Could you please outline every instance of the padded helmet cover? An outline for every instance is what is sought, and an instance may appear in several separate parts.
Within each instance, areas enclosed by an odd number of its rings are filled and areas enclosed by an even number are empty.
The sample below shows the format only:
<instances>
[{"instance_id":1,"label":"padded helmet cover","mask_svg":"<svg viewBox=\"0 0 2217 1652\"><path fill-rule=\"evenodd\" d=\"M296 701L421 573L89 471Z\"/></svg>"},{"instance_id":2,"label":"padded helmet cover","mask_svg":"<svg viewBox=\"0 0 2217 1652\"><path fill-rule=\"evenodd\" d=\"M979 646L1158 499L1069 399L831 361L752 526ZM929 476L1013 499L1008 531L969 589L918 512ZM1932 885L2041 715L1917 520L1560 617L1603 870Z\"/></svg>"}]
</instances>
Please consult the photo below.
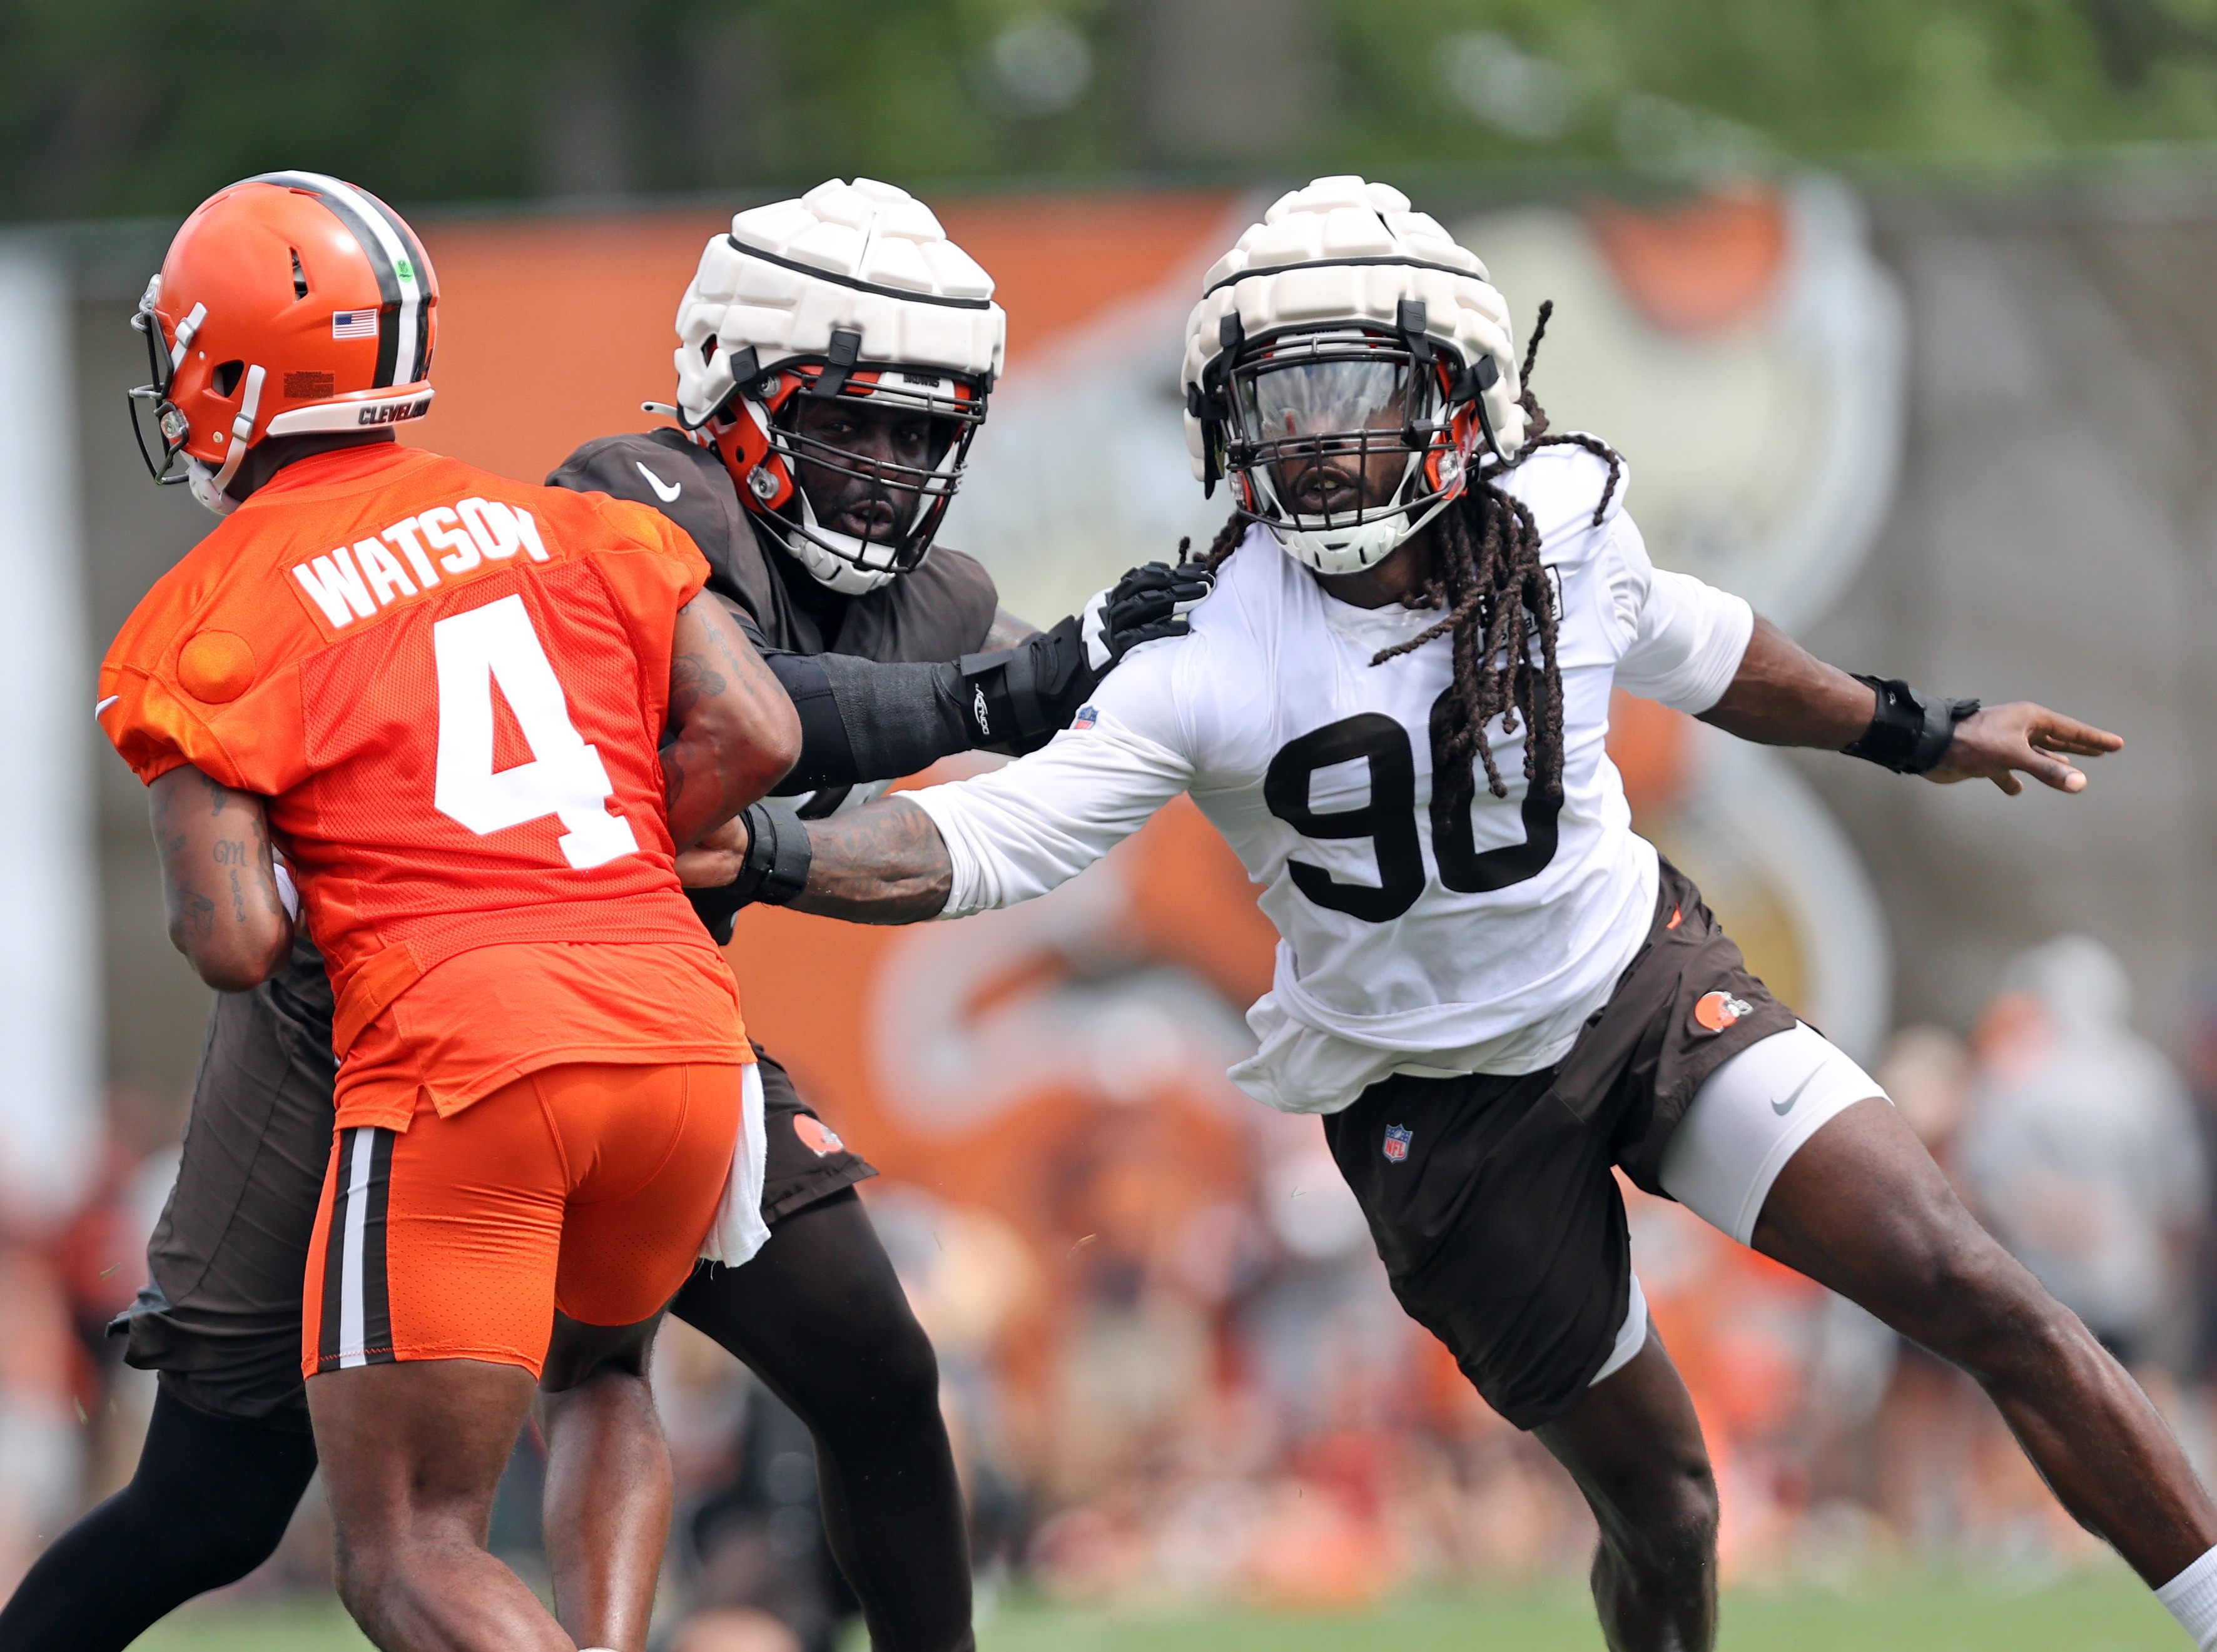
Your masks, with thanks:
<instances>
[{"instance_id":1,"label":"padded helmet cover","mask_svg":"<svg viewBox=\"0 0 2217 1652\"><path fill-rule=\"evenodd\" d=\"M825 355L835 330L858 332L864 364L927 367L979 378L1001 372L1007 326L987 273L949 239L930 209L896 187L859 177L851 184L832 179L801 196L735 215L729 235L712 237L677 311L678 406L688 428L698 428L726 403L733 390L732 361L752 348L763 371L792 358Z\"/></svg>"},{"instance_id":2,"label":"padded helmet cover","mask_svg":"<svg viewBox=\"0 0 2217 1652\"><path fill-rule=\"evenodd\" d=\"M1507 305L1478 256L1455 243L1430 215L1411 211L1406 196L1388 186L1342 175L1321 179L1280 198L1210 270L1187 325L1182 373L1188 449L1195 477L1213 487L1226 457L1226 375L1242 344L1268 337L1354 329L1385 335L1399 333L1411 300L1423 305L1423 338L1454 375L1471 385L1499 457L1511 458L1523 444L1527 423ZM1288 522L1272 526L1288 551L1325 572L1369 565L1422 522L1405 514L1346 533L1319 536ZM1460 472L1450 473L1432 511L1462 488Z\"/></svg>"},{"instance_id":3,"label":"padded helmet cover","mask_svg":"<svg viewBox=\"0 0 2217 1652\"><path fill-rule=\"evenodd\" d=\"M739 213L707 245L676 313L677 415L696 440L713 439L734 473L749 509L787 519L787 545L820 582L854 595L881 585L926 552L966 456L967 431L949 450L905 545L868 544L822 529L795 481L788 440L773 419L797 389L831 369L858 395L878 390L937 405L973 428L1005 356L1006 323L990 276L951 240L926 206L894 186L861 178L828 181L800 197ZM942 375L954 384L930 390Z\"/></svg>"}]
</instances>

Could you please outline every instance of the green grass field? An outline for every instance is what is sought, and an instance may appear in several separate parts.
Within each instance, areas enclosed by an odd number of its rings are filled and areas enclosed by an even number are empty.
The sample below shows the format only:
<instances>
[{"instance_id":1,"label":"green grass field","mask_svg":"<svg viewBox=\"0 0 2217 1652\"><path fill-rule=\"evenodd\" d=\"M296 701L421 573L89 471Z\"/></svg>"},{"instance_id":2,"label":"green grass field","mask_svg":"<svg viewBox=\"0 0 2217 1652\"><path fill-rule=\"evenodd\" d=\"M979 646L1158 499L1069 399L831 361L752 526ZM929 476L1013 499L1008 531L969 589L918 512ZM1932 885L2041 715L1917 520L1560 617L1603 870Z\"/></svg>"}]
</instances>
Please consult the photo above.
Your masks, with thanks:
<instances>
[{"instance_id":1,"label":"green grass field","mask_svg":"<svg viewBox=\"0 0 2217 1652\"><path fill-rule=\"evenodd\" d=\"M1922 1581L1840 1593L1742 1593L1727 1600L1720 1645L1725 1652L2183 1652L2184 1637L2165 1612L2127 1575L2105 1571L2015 1592L1991 1583ZM1386 1647L1395 1652L1590 1652L1601 1643L1585 1601L1570 1595L1429 1595L1362 1615L1287 1617L1223 1612L1102 1613L1063 1610L1032 1603L1003 1606L980 1630L980 1652L1367 1652ZM141 1652L355 1652L366 1645L334 1602L275 1608L188 1608L139 1643Z\"/></svg>"}]
</instances>

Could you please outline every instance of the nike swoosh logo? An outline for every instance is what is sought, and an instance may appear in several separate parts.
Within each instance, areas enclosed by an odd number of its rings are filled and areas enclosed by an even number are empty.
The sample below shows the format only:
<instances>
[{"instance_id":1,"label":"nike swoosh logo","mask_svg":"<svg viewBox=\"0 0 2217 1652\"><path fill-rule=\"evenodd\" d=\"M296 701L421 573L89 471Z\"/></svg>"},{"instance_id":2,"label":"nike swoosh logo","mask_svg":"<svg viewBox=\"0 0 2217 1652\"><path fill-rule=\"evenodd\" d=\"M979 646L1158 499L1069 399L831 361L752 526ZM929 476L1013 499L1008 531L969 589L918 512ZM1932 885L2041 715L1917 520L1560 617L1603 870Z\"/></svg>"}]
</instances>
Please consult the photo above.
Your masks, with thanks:
<instances>
[{"instance_id":1,"label":"nike swoosh logo","mask_svg":"<svg viewBox=\"0 0 2217 1652\"><path fill-rule=\"evenodd\" d=\"M110 695L98 701L94 712L96 718L104 714L105 711L120 701L120 695Z\"/></svg>"},{"instance_id":2,"label":"nike swoosh logo","mask_svg":"<svg viewBox=\"0 0 2217 1652\"><path fill-rule=\"evenodd\" d=\"M652 487L657 496L665 503L675 502L681 496L682 485L672 485L665 483L641 462L636 462L636 467Z\"/></svg>"},{"instance_id":3,"label":"nike swoosh logo","mask_svg":"<svg viewBox=\"0 0 2217 1652\"><path fill-rule=\"evenodd\" d=\"M1805 1077L1801 1083L1782 1101L1775 1101L1771 1104L1774 1113L1782 1117L1787 1115L1795 1105L1800 1096L1808 1087L1817 1075L1813 1072Z\"/></svg>"}]
</instances>

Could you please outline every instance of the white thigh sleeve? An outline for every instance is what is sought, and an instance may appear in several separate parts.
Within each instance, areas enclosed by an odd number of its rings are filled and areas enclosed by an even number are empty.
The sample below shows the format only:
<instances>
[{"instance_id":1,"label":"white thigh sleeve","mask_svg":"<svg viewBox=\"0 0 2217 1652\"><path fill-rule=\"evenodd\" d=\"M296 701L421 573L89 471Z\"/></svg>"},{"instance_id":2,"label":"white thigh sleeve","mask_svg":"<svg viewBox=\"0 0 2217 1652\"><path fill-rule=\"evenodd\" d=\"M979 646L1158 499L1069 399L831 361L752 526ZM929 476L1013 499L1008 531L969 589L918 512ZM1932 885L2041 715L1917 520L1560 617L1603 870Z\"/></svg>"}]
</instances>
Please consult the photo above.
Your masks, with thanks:
<instances>
[{"instance_id":1,"label":"white thigh sleeve","mask_svg":"<svg viewBox=\"0 0 2217 1652\"><path fill-rule=\"evenodd\" d=\"M1659 1168L1661 1184L1670 1195L1738 1242L1747 1245L1772 1184L1788 1160L1825 1122L1859 1100L1884 1095L1883 1089L1857 1063L1806 1025L1762 1039L1726 1061L1702 1084L1664 1149Z\"/></svg>"},{"instance_id":2,"label":"white thigh sleeve","mask_svg":"<svg viewBox=\"0 0 2217 1652\"><path fill-rule=\"evenodd\" d=\"M1628 1364L1645 1345L1648 1332L1648 1309L1636 1271L1630 1277L1627 1310L1609 1355L1588 1385L1596 1384Z\"/></svg>"}]
</instances>

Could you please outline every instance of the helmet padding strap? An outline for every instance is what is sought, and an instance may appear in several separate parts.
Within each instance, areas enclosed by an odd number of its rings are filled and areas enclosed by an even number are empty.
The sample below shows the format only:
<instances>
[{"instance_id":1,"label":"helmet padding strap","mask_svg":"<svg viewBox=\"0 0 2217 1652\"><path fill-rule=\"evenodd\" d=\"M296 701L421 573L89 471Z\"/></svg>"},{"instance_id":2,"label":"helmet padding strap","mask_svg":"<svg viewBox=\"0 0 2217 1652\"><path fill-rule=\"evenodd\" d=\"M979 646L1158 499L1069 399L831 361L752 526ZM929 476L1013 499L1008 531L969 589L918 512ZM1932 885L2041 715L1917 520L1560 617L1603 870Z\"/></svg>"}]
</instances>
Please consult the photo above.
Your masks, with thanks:
<instances>
[{"instance_id":1,"label":"helmet padding strap","mask_svg":"<svg viewBox=\"0 0 2217 1652\"><path fill-rule=\"evenodd\" d=\"M818 399L832 399L841 394L859 360L862 340L860 333L846 330L835 330L831 334L825 367L803 391L805 396Z\"/></svg>"},{"instance_id":2,"label":"helmet padding strap","mask_svg":"<svg viewBox=\"0 0 2217 1652\"><path fill-rule=\"evenodd\" d=\"M266 377L265 368L257 363L248 369L240 412L232 422L230 449L220 469L215 474L210 484L219 495L225 490L241 465L248 450L258 410L258 402Z\"/></svg>"}]
</instances>

